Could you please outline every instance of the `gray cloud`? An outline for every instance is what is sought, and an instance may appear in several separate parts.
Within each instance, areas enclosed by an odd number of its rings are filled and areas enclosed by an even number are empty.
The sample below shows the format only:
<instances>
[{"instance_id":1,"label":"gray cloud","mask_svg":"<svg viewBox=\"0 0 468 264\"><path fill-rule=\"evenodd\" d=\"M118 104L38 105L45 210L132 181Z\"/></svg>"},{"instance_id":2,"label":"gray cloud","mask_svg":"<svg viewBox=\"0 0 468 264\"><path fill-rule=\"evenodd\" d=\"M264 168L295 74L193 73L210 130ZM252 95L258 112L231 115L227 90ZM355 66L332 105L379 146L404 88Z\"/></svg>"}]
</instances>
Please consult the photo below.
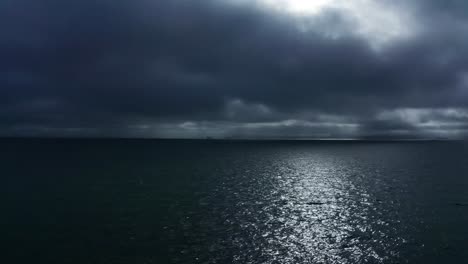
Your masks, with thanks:
<instances>
[{"instance_id":1,"label":"gray cloud","mask_svg":"<svg viewBox=\"0 0 468 264\"><path fill-rule=\"evenodd\" d=\"M185 1L181 0L97 1L84 0L79 2L17 0L0 2L0 23L4 28L0 42L0 133L4 135L48 135L198 137L209 135L224 137L330 137L335 138L382 137L460 137L466 133L467 118L448 113L465 113L468 108L468 56L468 18L459 9L466 9L462 2L450 1L443 5L436 1L381 1L395 13L382 14L390 20L380 26L365 27L370 21L362 21L352 16L353 8L325 8L312 16L299 16L267 8L263 5L230 0ZM385 33L391 30L402 30L391 21L398 10L408 16L405 34ZM421 119L405 119L400 113L419 115ZM369 2L369 12L380 11Z\"/></svg>"}]
</instances>

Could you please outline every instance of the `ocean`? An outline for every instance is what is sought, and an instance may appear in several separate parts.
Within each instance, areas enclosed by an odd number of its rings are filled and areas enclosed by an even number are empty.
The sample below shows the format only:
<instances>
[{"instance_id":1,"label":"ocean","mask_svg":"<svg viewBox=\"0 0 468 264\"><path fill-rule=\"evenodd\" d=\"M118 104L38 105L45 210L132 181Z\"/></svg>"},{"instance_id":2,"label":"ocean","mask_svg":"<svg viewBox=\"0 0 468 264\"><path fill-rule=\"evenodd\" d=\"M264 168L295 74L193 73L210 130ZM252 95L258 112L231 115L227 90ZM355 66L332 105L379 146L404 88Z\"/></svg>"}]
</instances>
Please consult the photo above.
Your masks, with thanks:
<instances>
[{"instance_id":1,"label":"ocean","mask_svg":"<svg viewBox=\"0 0 468 264\"><path fill-rule=\"evenodd\" d=\"M368 263L468 263L468 143L460 141L371 142L361 141L248 141L84 139L1 139L0 144L0 204L2 213L0 218L2 263L87 263L91 264L146 263Z\"/></svg>"}]
</instances>

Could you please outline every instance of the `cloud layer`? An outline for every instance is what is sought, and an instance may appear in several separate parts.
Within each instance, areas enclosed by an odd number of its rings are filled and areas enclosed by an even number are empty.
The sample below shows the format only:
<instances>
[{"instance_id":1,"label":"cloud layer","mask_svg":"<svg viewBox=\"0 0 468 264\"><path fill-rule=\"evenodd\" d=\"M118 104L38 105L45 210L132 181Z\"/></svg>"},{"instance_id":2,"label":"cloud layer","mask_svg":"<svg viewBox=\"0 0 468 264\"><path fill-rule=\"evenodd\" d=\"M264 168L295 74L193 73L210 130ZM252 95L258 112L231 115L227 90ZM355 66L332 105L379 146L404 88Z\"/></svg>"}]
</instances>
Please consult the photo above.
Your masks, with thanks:
<instances>
[{"instance_id":1,"label":"cloud layer","mask_svg":"<svg viewBox=\"0 0 468 264\"><path fill-rule=\"evenodd\" d=\"M300 7L301 1L296 1L295 9L266 1L220 0L191 1L181 0L94 1L88 0L71 3L55 0L17 0L0 2L0 23L3 27L0 48L0 135L39 136L231 137L250 138L460 138L468 134L468 20L465 1L406 1L324 1L320 7Z\"/></svg>"}]
</instances>

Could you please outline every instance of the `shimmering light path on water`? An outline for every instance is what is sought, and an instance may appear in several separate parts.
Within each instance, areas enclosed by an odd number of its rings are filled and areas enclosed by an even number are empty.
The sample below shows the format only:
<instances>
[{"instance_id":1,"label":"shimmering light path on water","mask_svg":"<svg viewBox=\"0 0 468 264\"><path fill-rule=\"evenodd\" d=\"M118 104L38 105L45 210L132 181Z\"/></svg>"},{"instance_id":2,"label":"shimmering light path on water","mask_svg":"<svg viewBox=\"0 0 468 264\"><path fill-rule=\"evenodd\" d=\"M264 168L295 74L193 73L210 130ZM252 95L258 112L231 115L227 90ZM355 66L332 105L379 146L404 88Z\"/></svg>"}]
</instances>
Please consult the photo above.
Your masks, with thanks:
<instances>
[{"instance_id":1,"label":"shimmering light path on water","mask_svg":"<svg viewBox=\"0 0 468 264\"><path fill-rule=\"evenodd\" d=\"M1 142L2 176L1 204L6 216L1 219L2 247L7 249L6 258L17 263L431 263L468 261L468 201L468 145L460 142L404 142L400 143L354 142L259 142L91 140L14 140Z\"/></svg>"}]
</instances>

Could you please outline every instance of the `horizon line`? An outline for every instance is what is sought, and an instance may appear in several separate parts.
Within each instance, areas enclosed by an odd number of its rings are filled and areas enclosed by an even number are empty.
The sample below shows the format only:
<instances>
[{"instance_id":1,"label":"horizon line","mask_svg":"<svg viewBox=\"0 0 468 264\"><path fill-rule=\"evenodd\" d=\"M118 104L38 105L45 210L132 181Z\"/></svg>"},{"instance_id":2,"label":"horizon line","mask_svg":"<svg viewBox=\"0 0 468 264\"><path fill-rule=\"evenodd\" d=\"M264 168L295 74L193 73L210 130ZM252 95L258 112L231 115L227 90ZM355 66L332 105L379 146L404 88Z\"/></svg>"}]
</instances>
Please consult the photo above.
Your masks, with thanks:
<instances>
[{"instance_id":1,"label":"horizon line","mask_svg":"<svg viewBox=\"0 0 468 264\"><path fill-rule=\"evenodd\" d=\"M288 137L264 138L220 138L204 137L206 138L198 137L191 138L177 137L172 138L164 137L140 137L94 136L0 136L0 140L5 140L9 139L13 140L18 139L41 139L48 140L52 139L69 140L163 140L161 141L168 140L168 141L175 140L200 141L277 141L341 141L345 142L360 141L379 141L381 142L386 141L390 142L427 141L465 141L468 139L458 138L459 139L453 138L388 138L384 137L378 138L314 138Z\"/></svg>"}]
</instances>

